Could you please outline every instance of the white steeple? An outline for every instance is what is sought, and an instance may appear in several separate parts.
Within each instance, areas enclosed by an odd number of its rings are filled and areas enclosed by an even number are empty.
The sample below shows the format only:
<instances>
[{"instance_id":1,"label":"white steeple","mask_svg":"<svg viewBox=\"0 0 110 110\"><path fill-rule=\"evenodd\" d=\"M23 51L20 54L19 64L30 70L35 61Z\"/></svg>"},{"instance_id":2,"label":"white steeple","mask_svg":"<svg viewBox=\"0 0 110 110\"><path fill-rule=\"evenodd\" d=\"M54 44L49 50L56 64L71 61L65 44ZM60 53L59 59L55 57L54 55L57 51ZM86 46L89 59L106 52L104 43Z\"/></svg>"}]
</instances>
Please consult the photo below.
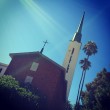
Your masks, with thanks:
<instances>
[{"instance_id":1,"label":"white steeple","mask_svg":"<svg viewBox=\"0 0 110 110\"><path fill-rule=\"evenodd\" d=\"M66 54L63 64L63 66L66 70L66 78L65 78L67 81L67 96L68 98L69 94L72 82L75 69L79 53L81 46L81 42L82 34L81 33L84 19L85 13L84 11L84 13L80 23L76 33L74 35L70 43L67 51Z\"/></svg>"}]
</instances>

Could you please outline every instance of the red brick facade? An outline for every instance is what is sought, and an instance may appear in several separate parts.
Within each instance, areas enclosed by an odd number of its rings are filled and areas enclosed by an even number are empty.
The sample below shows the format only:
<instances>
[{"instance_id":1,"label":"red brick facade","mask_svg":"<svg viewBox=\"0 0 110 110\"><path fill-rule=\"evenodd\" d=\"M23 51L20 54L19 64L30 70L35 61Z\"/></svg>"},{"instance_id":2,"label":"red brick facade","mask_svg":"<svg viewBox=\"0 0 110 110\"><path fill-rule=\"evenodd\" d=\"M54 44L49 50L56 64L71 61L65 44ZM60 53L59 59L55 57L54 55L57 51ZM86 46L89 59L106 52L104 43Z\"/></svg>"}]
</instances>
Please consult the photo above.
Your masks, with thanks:
<instances>
[{"instance_id":1,"label":"red brick facade","mask_svg":"<svg viewBox=\"0 0 110 110\"><path fill-rule=\"evenodd\" d=\"M61 66L56 63L50 59L38 52L31 52L29 53L24 53L10 54L10 55L12 58L12 60L9 65L5 73L5 74L9 74L16 78L16 80L21 81L19 82L24 82L27 75L33 77L32 83L31 83L33 87L37 89L42 92L42 94L46 96L48 101L48 108L52 110L63 110L63 107L66 100L66 86L65 73L65 69ZM38 69L35 71L31 71L30 68L33 62L39 63Z\"/></svg>"}]
</instances>

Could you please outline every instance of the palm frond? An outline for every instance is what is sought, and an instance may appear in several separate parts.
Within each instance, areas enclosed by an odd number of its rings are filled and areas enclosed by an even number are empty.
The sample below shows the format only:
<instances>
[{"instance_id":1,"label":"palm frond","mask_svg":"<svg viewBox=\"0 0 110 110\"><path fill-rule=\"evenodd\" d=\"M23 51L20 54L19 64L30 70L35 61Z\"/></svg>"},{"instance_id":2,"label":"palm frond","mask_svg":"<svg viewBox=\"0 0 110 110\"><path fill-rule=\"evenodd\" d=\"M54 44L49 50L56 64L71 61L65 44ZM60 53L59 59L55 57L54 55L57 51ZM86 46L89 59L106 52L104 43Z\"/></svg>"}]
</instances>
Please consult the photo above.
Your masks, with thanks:
<instances>
[{"instance_id":1,"label":"palm frond","mask_svg":"<svg viewBox=\"0 0 110 110\"><path fill-rule=\"evenodd\" d=\"M94 54L94 56L97 52L97 44L96 46L95 42L91 41L87 41L89 42L83 46L85 47L83 47L84 53L86 53L86 55L90 56Z\"/></svg>"},{"instance_id":2,"label":"palm frond","mask_svg":"<svg viewBox=\"0 0 110 110\"><path fill-rule=\"evenodd\" d=\"M82 60L80 60L81 68L84 70L88 70L89 68L90 66L91 68L91 62L87 60L89 59L85 58Z\"/></svg>"}]
</instances>

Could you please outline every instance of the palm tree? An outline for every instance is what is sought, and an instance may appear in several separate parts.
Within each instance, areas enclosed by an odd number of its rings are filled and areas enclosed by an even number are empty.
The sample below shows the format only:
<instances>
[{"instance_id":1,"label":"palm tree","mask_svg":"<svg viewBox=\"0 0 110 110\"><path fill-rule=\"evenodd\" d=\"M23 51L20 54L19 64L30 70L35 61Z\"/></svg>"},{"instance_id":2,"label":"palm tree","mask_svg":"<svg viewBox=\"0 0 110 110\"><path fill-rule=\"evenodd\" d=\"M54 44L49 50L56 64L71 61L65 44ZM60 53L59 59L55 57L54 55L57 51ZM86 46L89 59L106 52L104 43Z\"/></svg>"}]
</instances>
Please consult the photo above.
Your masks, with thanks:
<instances>
[{"instance_id":1,"label":"palm tree","mask_svg":"<svg viewBox=\"0 0 110 110\"><path fill-rule=\"evenodd\" d=\"M84 82L86 70L90 69L88 68L91 67L91 62L87 60L89 59L85 58L83 59L85 60L80 60L81 68L83 69L81 79L79 85L77 97L76 104L76 106L79 106L80 94L81 94L80 89L80 85L81 87L81 90L82 90ZM81 85L81 81L82 83L82 87Z\"/></svg>"},{"instance_id":2,"label":"palm tree","mask_svg":"<svg viewBox=\"0 0 110 110\"><path fill-rule=\"evenodd\" d=\"M86 52L87 58L85 58L85 59L80 61L80 64L82 64L81 68L83 69L81 79L79 85L77 97L76 104L76 107L78 103L79 104L81 94L84 82L86 73L86 70L89 69L90 65L91 67L91 63L88 61L89 57L90 56L94 54L94 56L97 52L97 44L96 46L95 42L91 41L87 41L89 42L85 45L84 46L83 48L84 52L85 54ZM82 82L82 86L81 86L81 82ZM81 87L81 91L80 89L80 85ZM84 81L82 81L82 80L83 80Z\"/></svg>"},{"instance_id":3,"label":"palm tree","mask_svg":"<svg viewBox=\"0 0 110 110\"><path fill-rule=\"evenodd\" d=\"M78 105L80 105L78 103L80 90L81 83L83 78L84 72L84 71L83 69L82 73L79 85L78 90L78 91L76 102L76 108L77 106ZM75 110L76 110L76 109L75 108Z\"/></svg>"},{"instance_id":4,"label":"palm tree","mask_svg":"<svg viewBox=\"0 0 110 110\"><path fill-rule=\"evenodd\" d=\"M87 60L89 59L85 58L83 59L85 60L80 60L81 68L85 71L89 69L90 66L91 68L91 62Z\"/></svg>"},{"instance_id":5,"label":"palm tree","mask_svg":"<svg viewBox=\"0 0 110 110\"><path fill-rule=\"evenodd\" d=\"M84 51L85 54L86 52L87 58L88 60L89 56L94 55L97 53L97 44L96 46L95 42L91 41L88 41L88 43L84 45L83 49Z\"/></svg>"},{"instance_id":6,"label":"palm tree","mask_svg":"<svg viewBox=\"0 0 110 110\"><path fill-rule=\"evenodd\" d=\"M82 83L80 92L78 102L80 101L80 98L82 91L84 83L86 73L87 69L88 71L91 66L91 62L87 60L89 59L85 58L83 59L85 60L80 60L81 68L82 68L84 72L83 73Z\"/></svg>"}]
</instances>

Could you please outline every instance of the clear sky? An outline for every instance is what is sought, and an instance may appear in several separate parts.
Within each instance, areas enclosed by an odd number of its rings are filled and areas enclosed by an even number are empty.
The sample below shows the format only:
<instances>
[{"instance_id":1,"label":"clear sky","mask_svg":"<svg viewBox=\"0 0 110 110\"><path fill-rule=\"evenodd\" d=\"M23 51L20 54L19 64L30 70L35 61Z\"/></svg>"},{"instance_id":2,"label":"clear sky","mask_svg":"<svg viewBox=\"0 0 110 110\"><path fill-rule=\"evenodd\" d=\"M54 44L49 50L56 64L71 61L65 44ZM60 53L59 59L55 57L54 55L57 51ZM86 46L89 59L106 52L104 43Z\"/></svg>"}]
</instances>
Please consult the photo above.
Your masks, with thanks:
<instances>
[{"instance_id":1,"label":"clear sky","mask_svg":"<svg viewBox=\"0 0 110 110\"><path fill-rule=\"evenodd\" d=\"M98 52L95 56L91 56L90 59L92 66L88 72L87 70L86 80L85 78L85 83L92 81L98 72L104 67L106 67L110 72L110 33L110 5L109 0L74 0L0 0L0 62L8 64L10 63L11 59L9 56L9 53L30 52L36 51L40 51L43 45L43 41L48 40L49 43L46 46L45 51L44 49L44 54L59 64L62 65L67 49L69 42L72 38L77 29L78 26L81 18L84 11L86 12L83 26L82 35L82 48L86 42L90 40L95 41L98 47ZM85 57L85 55L81 49L76 69L70 94L69 99L73 105L75 103L78 86L81 75L81 71L79 63L79 60Z\"/></svg>"}]
</instances>

